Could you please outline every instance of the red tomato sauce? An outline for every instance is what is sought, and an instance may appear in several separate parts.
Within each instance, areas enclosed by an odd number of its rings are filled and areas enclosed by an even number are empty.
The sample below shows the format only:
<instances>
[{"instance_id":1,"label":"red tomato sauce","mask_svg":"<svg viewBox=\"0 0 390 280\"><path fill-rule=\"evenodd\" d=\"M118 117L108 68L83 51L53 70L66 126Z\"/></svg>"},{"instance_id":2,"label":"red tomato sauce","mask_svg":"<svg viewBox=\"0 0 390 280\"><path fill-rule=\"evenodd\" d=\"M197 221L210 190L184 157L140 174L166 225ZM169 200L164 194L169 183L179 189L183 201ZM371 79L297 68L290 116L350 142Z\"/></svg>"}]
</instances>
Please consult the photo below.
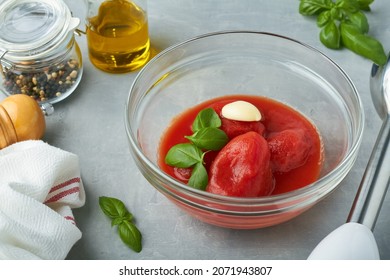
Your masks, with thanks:
<instances>
[{"instance_id":1,"label":"red tomato sauce","mask_svg":"<svg viewBox=\"0 0 390 280\"><path fill-rule=\"evenodd\" d=\"M272 139L273 135L286 130L292 130L296 129L305 131L305 141L310 148L303 164L291 170L286 171L274 170L273 175L275 187L271 195L285 193L305 186L317 180L320 173L322 161L322 145L320 136L315 126L305 117L291 107L269 98L244 95L231 95L206 101L187 110L174 118L171 123L162 136L159 148L158 164L163 171L180 181L187 183L185 177L189 174L180 175L174 167L168 166L164 161L165 156L170 148L175 145L189 141L184 137L192 134L191 126L199 111L206 108L211 107L215 108L215 104L219 102L223 104L239 100L250 102L260 110L262 117L261 121L265 128L262 133L265 140ZM206 169L209 170L211 164L218 152L210 152L205 155ZM182 174L187 172L182 170Z\"/></svg>"}]
</instances>

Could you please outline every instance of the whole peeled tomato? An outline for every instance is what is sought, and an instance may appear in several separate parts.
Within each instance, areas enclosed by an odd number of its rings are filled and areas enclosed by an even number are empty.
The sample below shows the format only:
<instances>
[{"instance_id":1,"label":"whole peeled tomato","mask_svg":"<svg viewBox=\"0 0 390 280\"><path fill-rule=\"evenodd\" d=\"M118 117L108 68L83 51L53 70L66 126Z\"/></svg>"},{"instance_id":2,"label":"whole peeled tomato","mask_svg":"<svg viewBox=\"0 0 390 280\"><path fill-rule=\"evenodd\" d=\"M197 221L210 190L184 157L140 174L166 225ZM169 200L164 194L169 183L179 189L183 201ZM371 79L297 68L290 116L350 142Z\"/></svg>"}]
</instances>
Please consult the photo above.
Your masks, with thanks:
<instances>
[{"instance_id":1,"label":"whole peeled tomato","mask_svg":"<svg viewBox=\"0 0 390 280\"><path fill-rule=\"evenodd\" d=\"M251 131L257 132L258 134L263 135L265 131L265 127L263 123L259 121L241 121L231 120L223 117L221 113L222 109L225 105L235 101L236 100L226 100L224 101L220 101L213 104L211 106L214 110L220 117L222 123L220 128L226 133L229 139L232 139L237 136L245 133Z\"/></svg>"},{"instance_id":2,"label":"whole peeled tomato","mask_svg":"<svg viewBox=\"0 0 390 280\"><path fill-rule=\"evenodd\" d=\"M274 133L270 135L267 139L269 147L271 154L271 164L273 171L278 172L287 172L305 164L312 147L310 139L307 135L305 130L297 128L295 129L287 129L280 132Z\"/></svg>"},{"instance_id":3,"label":"whole peeled tomato","mask_svg":"<svg viewBox=\"0 0 390 280\"><path fill-rule=\"evenodd\" d=\"M265 126L259 121L248 122L231 120L225 118L221 118L222 123L221 128L226 134L229 138L229 139L233 139L235 137L251 131L258 133L259 135L263 135L265 131Z\"/></svg>"},{"instance_id":4,"label":"whole peeled tomato","mask_svg":"<svg viewBox=\"0 0 390 280\"><path fill-rule=\"evenodd\" d=\"M244 197L254 197L270 195L273 191L274 185L272 172L270 166L270 154L267 142L262 136L255 132L248 132L232 139L218 154L212 164L209 173L209 182L206 191L213 193L227 196Z\"/></svg>"}]
</instances>

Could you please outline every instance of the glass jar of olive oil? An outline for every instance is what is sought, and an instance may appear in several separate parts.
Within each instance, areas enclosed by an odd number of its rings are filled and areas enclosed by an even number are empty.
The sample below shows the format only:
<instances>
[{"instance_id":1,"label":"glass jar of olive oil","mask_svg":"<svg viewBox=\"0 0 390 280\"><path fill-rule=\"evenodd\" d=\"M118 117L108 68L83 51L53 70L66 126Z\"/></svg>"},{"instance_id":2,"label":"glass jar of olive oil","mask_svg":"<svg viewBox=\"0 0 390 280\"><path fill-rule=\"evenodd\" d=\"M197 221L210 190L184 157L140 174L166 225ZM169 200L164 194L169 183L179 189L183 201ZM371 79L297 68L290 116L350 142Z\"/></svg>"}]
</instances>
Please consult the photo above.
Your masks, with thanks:
<instances>
[{"instance_id":1,"label":"glass jar of olive oil","mask_svg":"<svg viewBox=\"0 0 390 280\"><path fill-rule=\"evenodd\" d=\"M150 43L148 29L147 4L147 0L107 0L103 1L93 0L88 0L88 13L86 23L86 28L89 58L93 65L104 71L115 73L129 72L137 69L144 65L148 60L150 55Z\"/></svg>"}]
</instances>

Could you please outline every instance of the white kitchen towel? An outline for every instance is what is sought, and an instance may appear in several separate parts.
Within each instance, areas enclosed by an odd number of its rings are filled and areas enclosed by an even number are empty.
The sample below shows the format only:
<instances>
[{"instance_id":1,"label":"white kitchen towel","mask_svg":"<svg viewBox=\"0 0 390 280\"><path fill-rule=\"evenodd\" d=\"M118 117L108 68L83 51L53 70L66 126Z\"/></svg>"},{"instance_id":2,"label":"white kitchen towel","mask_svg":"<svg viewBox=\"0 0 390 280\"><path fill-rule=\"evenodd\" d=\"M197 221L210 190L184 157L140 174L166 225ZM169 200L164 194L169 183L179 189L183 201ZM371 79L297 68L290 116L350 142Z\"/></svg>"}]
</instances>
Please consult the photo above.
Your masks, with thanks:
<instances>
[{"instance_id":1,"label":"white kitchen towel","mask_svg":"<svg viewBox=\"0 0 390 280\"><path fill-rule=\"evenodd\" d=\"M85 202L85 194L80 174L79 161L77 155L71 153L52 146L40 140L32 140L17 143L0 150L0 259L22 259L26 260L33 259L65 259L73 245L81 238L82 234L78 228L72 213L72 208L82 207Z\"/></svg>"}]
</instances>

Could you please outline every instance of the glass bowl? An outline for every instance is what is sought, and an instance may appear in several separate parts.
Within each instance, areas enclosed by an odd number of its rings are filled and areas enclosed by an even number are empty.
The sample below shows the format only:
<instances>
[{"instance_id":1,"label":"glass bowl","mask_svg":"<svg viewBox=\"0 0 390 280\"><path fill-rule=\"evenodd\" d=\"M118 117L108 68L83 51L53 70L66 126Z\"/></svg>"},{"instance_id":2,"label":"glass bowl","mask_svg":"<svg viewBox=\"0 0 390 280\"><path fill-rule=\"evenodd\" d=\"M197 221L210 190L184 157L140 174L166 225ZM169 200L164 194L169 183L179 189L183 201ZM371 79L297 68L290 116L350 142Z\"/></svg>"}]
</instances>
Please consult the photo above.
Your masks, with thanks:
<instances>
[{"instance_id":1,"label":"glass bowl","mask_svg":"<svg viewBox=\"0 0 390 280\"><path fill-rule=\"evenodd\" d=\"M261 228L278 224L290 220L313 206L335 189L350 170L356 159L362 138L364 122L364 114L361 101L354 85L344 71L330 59L316 49L290 38L268 33L243 31L226 31L199 36L166 49L149 62L139 73L131 87L126 106L125 124L131 153L138 168L151 185L185 211L204 222L223 227L245 229ZM158 150L161 136L175 116L203 101L231 94L258 95L268 97L288 105L300 112L313 122L322 137L324 161L318 180L300 189L283 194L254 198L242 198L222 196L194 189L176 180L160 170L158 164Z\"/></svg>"}]
</instances>

